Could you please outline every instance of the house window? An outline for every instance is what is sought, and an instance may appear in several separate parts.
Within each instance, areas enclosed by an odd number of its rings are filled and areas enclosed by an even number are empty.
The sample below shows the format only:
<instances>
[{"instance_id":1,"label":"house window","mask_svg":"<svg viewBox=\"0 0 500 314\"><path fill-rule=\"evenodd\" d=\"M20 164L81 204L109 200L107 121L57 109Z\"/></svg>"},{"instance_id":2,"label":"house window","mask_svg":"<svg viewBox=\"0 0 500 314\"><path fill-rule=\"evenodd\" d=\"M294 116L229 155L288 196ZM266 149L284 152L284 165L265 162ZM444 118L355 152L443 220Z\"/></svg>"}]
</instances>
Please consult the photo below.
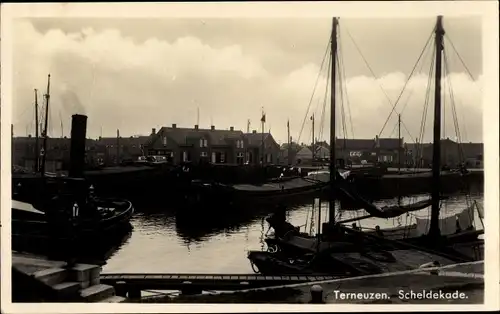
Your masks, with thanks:
<instances>
[{"instance_id":1,"label":"house window","mask_svg":"<svg viewBox=\"0 0 500 314\"><path fill-rule=\"evenodd\" d=\"M221 153L220 157L220 161L221 163L225 163L225 154L223 153Z\"/></svg>"},{"instance_id":2,"label":"house window","mask_svg":"<svg viewBox=\"0 0 500 314\"><path fill-rule=\"evenodd\" d=\"M237 164L243 164L244 162L244 154L241 152L239 152L238 154L237 152L236 159Z\"/></svg>"},{"instance_id":3,"label":"house window","mask_svg":"<svg viewBox=\"0 0 500 314\"><path fill-rule=\"evenodd\" d=\"M243 140L237 140L236 143L237 148L244 148L244 145Z\"/></svg>"},{"instance_id":4,"label":"house window","mask_svg":"<svg viewBox=\"0 0 500 314\"><path fill-rule=\"evenodd\" d=\"M270 163L272 160L272 155L271 154L267 154L266 157L266 162Z\"/></svg>"},{"instance_id":5,"label":"house window","mask_svg":"<svg viewBox=\"0 0 500 314\"><path fill-rule=\"evenodd\" d=\"M183 162L185 162L189 161L189 156L187 151L183 151Z\"/></svg>"},{"instance_id":6,"label":"house window","mask_svg":"<svg viewBox=\"0 0 500 314\"><path fill-rule=\"evenodd\" d=\"M207 152L201 152L200 156L203 157L208 157L208 156Z\"/></svg>"},{"instance_id":7,"label":"house window","mask_svg":"<svg viewBox=\"0 0 500 314\"><path fill-rule=\"evenodd\" d=\"M167 137L165 136L163 136L162 141L164 146L167 146Z\"/></svg>"},{"instance_id":8,"label":"house window","mask_svg":"<svg viewBox=\"0 0 500 314\"><path fill-rule=\"evenodd\" d=\"M200 147L207 147L208 145L208 141L205 139L200 139Z\"/></svg>"},{"instance_id":9,"label":"house window","mask_svg":"<svg viewBox=\"0 0 500 314\"><path fill-rule=\"evenodd\" d=\"M211 157L211 161L212 163L216 163L216 153L214 152L212 152Z\"/></svg>"}]
</instances>

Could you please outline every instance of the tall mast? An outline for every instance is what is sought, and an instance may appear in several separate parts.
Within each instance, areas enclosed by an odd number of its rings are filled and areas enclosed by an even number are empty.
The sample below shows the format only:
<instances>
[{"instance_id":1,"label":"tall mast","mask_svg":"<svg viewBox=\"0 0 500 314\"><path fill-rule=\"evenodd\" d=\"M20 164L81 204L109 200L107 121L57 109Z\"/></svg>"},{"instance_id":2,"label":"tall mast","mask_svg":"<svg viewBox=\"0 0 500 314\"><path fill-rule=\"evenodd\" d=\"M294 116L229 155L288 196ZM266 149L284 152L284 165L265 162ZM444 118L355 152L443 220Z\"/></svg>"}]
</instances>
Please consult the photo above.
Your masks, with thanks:
<instances>
[{"instance_id":1,"label":"tall mast","mask_svg":"<svg viewBox=\"0 0 500 314\"><path fill-rule=\"evenodd\" d=\"M120 134L119 129L117 129L116 142L116 164L119 165L120 163Z\"/></svg>"},{"instance_id":2,"label":"tall mast","mask_svg":"<svg viewBox=\"0 0 500 314\"><path fill-rule=\"evenodd\" d=\"M335 222L335 199L334 190L336 174L336 136L335 132L336 128L336 74L336 67L337 43L337 29L338 21L335 16L332 21L331 49L330 53L331 57L331 94L331 106L330 110L331 114L330 119L330 158L329 172L330 178L330 187L329 210L329 222L332 226Z\"/></svg>"},{"instance_id":3,"label":"tall mast","mask_svg":"<svg viewBox=\"0 0 500 314\"><path fill-rule=\"evenodd\" d=\"M311 117L312 123L312 161L314 164L315 154L315 120L314 113Z\"/></svg>"},{"instance_id":4,"label":"tall mast","mask_svg":"<svg viewBox=\"0 0 500 314\"><path fill-rule=\"evenodd\" d=\"M291 150L291 145L290 128L290 123L288 118L287 125L287 144L288 142L287 151L287 156L288 165L291 165L291 154L290 156Z\"/></svg>"},{"instance_id":5,"label":"tall mast","mask_svg":"<svg viewBox=\"0 0 500 314\"><path fill-rule=\"evenodd\" d=\"M34 105L35 109L35 152L34 165L34 169L35 173L39 171L40 170L39 165L39 123L38 110L39 112L38 105L38 96L37 98L38 93L37 89L34 89L34 93L35 101Z\"/></svg>"},{"instance_id":6,"label":"tall mast","mask_svg":"<svg viewBox=\"0 0 500 314\"><path fill-rule=\"evenodd\" d=\"M401 172L401 154L402 150L401 143L401 114L398 114L398 173L400 176ZM398 205L401 205L401 196L399 192L398 195Z\"/></svg>"},{"instance_id":7,"label":"tall mast","mask_svg":"<svg viewBox=\"0 0 500 314\"><path fill-rule=\"evenodd\" d=\"M43 143L43 151L41 167L41 174L43 178L45 175L45 169L47 150L47 144L48 136L47 132L48 124L49 109L50 93L50 74L48 74L47 93L46 91L45 98L45 102L46 100L45 107L45 121L43 133L44 138Z\"/></svg>"},{"instance_id":8,"label":"tall mast","mask_svg":"<svg viewBox=\"0 0 500 314\"><path fill-rule=\"evenodd\" d=\"M432 200L431 219L429 233L430 239L440 237L439 219L440 205L440 163L441 147L440 143L441 129L441 79L442 53L444 48L443 43L444 30L442 22L442 16L438 16L435 33L435 46L436 50L435 61L436 66L435 71L435 93L434 97L435 101L434 112L433 141L433 153L432 176L433 180L432 193Z\"/></svg>"},{"instance_id":9,"label":"tall mast","mask_svg":"<svg viewBox=\"0 0 500 314\"><path fill-rule=\"evenodd\" d=\"M260 164L264 165L265 161L265 155L264 148L265 150L264 141L264 131L266 118L265 113L263 107L262 109L262 115L261 122L262 126L261 135L261 148L262 154L261 152L262 163Z\"/></svg>"},{"instance_id":10,"label":"tall mast","mask_svg":"<svg viewBox=\"0 0 500 314\"><path fill-rule=\"evenodd\" d=\"M398 173L401 174L401 114L398 114Z\"/></svg>"}]
</instances>

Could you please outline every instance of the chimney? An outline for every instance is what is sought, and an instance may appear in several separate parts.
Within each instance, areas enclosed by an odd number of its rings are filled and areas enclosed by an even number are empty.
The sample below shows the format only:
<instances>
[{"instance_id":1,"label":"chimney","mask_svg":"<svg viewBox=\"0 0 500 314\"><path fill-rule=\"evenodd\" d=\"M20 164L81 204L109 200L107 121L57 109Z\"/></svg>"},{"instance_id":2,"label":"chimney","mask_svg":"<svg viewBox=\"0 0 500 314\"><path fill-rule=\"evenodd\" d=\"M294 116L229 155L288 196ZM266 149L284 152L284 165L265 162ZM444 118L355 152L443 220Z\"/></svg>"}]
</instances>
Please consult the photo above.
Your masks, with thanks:
<instances>
[{"instance_id":1,"label":"chimney","mask_svg":"<svg viewBox=\"0 0 500 314\"><path fill-rule=\"evenodd\" d=\"M156 133L156 128L152 128L152 135L155 135Z\"/></svg>"},{"instance_id":2,"label":"chimney","mask_svg":"<svg viewBox=\"0 0 500 314\"><path fill-rule=\"evenodd\" d=\"M172 124L172 128L175 129L176 129L177 125L176 124Z\"/></svg>"},{"instance_id":3,"label":"chimney","mask_svg":"<svg viewBox=\"0 0 500 314\"><path fill-rule=\"evenodd\" d=\"M230 131L234 131L234 127L232 125L230 128Z\"/></svg>"},{"instance_id":4,"label":"chimney","mask_svg":"<svg viewBox=\"0 0 500 314\"><path fill-rule=\"evenodd\" d=\"M258 131L254 130L253 129L252 134L256 134L257 132Z\"/></svg>"},{"instance_id":5,"label":"chimney","mask_svg":"<svg viewBox=\"0 0 500 314\"><path fill-rule=\"evenodd\" d=\"M194 127L195 130L198 130L199 129L199 125L196 124Z\"/></svg>"},{"instance_id":6,"label":"chimney","mask_svg":"<svg viewBox=\"0 0 500 314\"><path fill-rule=\"evenodd\" d=\"M70 151L70 162L69 177L75 177L82 178L85 164L85 152L87 120L87 116L76 114L72 116L71 138Z\"/></svg>"},{"instance_id":7,"label":"chimney","mask_svg":"<svg viewBox=\"0 0 500 314\"><path fill-rule=\"evenodd\" d=\"M215 130L215 126L213 124L211 127L212 132L213 131Z\"/></svg>"}]
</instances>

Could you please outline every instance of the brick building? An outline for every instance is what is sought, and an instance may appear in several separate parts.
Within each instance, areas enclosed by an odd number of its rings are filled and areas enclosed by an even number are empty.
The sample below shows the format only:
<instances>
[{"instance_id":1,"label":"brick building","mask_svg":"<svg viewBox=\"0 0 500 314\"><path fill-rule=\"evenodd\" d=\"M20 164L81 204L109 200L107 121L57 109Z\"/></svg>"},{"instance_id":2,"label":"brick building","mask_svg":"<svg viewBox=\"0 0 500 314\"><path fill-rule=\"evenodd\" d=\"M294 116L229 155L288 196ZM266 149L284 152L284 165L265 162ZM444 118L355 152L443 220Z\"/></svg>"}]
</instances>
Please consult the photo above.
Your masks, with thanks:
<instances>
[{"instance_id":1,"label":"brick building","mask_svg":"<svg viewBox=\"0 0 500 314\"><path fill-rule=\"evenodd\" d=\"M163 127L157 132L154 128L149 139L144 147L148 155L164 155L173 163L177 164L181 162L209 162L217 164L243 164L247 162L253 164L259 164L262 151L262 140L264 140L264 149L265 163L276 163L279 152L279 146L273 138L271 134L267 133L263 135L255 132L246 134L231 127L227 130L222 130L216 129L214 125L209 129L203 129L196 125L192 128L182 128L173 123L171 127Z\"/></svg>"}]
</instances>

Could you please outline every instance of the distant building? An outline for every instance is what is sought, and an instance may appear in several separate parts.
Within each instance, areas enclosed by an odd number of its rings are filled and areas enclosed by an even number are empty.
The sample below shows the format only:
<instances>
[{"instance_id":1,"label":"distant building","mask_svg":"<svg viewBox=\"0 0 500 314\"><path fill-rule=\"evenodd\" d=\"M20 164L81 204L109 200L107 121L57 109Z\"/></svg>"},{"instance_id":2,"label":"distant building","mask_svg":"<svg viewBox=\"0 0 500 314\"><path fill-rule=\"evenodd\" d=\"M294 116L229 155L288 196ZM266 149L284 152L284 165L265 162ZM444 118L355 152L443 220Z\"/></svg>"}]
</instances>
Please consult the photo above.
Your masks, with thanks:
<instances>
[{"instance_id":1,"label":"distant building","mask_svg":"<svg viewBox=\"0 0 500 314\"><path fill-rule=\"evenodd\" d=\"M261 162L261 156L264 156L264 163L271 164L277 163L279 152L279 146L274 139L271 134L267 133L262 134L255 131L251 133L244 133L231 127L227 130L218 130L213 126L209 129L203 129L196 125L192 128L182 128L173 123L171 127L163 127L157 132L153 129L152 134L145 146L148 155L165 155L173 163L177 164L183 162L210 162L216 164L242 164L246 163L257 164ZM264 147L264 154L261 153Z\"/></svg>"},{"instance_id":2,"label":"distant building","mask_svg":"<svg viewBox=\"0 0 500 314\"><path fill-rule=\"evenodd\" d=\"M45 158L45 170L48 172L54 172L68 170L69 168L70 154L70 139L65 137L61 138L48 138L47 143L47 150ZM36 158L35 154L36 148L36 138L31 136L25 137L13 137L12 154L12 164L30 169L34 169L35 162ZM87 163L92 157L92 152L95 147L94 140L90 139L86 139L86 155ZM39 160L41 163L43 152L43 139L39 138Z\"/></svg>"},{"instance_id":3,"label":"distant building","mask_svg":"<svg viewBox=\"0 0 500 314\"><path fill-rule=\"evenodd\" d=\"M249 160L250 163L257 164L261 162L262 158L264 158L264 164L280 164L280 145L276 141L273 136L269 133L259 133L255 130L251 133L245 133L244 136L247 139L250 151ZM262 153L262 148L264 150Z\"/></svg>"},{"instance_id":4,"label":"distant building","mask_svg":"<svg viewBox=\"0 0 500 314\"><path fill-rule=\"evenodd\" d=\"M468 167L472 167L483 168L483 161L484 147L483 143L458 143L447 138L441 140L441 165L455 166L464 161ZM428 166L432 163L433 155L433 143L405 143L405 150L407 155L407 159L409 163L423 167Z\"/></svg>"},{"instance_id":5,"label":"distant building","mask_svg":"<svg viewBox=\"0 0 500 314\"><path fill-rule=\"evenodd\" d=\"M107 165L110 165L118 163L122 161L131 160L137 160L139 156L145 156L144 146L150 138L150 136L132 136L130 137L100 137L95 142L95 158Z\"/></svg>"}]
</instances>

